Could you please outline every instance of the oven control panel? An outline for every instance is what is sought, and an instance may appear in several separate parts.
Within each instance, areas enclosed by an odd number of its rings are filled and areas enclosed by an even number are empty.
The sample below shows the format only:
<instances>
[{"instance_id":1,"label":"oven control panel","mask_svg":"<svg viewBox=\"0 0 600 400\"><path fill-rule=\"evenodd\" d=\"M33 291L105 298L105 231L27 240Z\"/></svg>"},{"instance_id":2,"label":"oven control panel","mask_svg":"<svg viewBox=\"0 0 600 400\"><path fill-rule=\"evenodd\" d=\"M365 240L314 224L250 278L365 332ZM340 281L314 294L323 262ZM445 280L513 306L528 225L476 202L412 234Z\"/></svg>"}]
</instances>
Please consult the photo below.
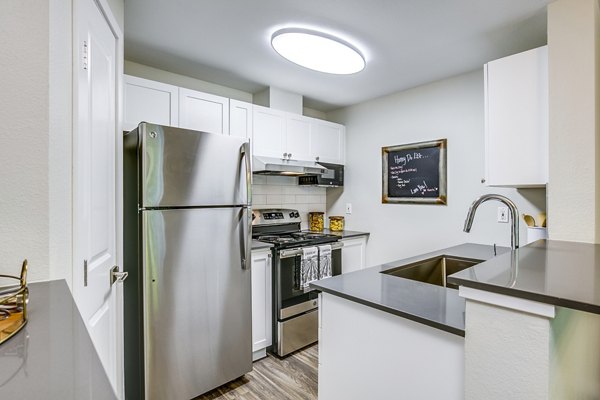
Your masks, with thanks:
<instances>
[{"instance_id":1,"label":"oven control panel","mask_svg":"<svg viewBox=\"0 0 600 400\"><path fill-rule=\"evenodd\" d=\"M257 210L253 210L253 225L267 225L274 224L297 223L301 222L300 214L298 210L290 209L261 209Z\"/></svg>"}]
</instances>

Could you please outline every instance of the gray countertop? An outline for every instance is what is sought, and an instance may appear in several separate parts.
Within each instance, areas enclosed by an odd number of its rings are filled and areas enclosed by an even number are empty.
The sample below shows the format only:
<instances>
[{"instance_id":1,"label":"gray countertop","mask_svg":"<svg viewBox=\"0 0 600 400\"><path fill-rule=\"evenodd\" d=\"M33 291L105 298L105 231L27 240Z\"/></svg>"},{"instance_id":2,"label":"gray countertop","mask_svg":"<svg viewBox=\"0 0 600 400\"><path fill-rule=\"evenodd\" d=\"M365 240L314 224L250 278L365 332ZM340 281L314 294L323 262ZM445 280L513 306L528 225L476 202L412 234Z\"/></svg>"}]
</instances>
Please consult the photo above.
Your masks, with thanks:
<instances>
[{"instance_id":1,"label":"gray countertop","mask_svg":"<svg viewBox=\"0 0 600 400\"><path fill-rule=\"evenodd\" d=\"M254 251L255 250L268 249L272 247L273 245L269 243L262 242L257 240L252 240L252 245L251 249Z\"/></svg>"},{"instance_id":2,"label":"gray countertop","mask_svg":"<svg viewBox=\"0 0 600 400\"><path fill-rule=\"evenodd\" d=\"M65 281L61 280L29 284L30 298L28 305L28 323L21 331L0 346L0 399L78 399L117 399L106 375Z\"/></svg>"},{"instance_id":3,"label":"gray countertop","mask_svg":"<svg viewBox=\"0 0 600 400\"><path fill-rule=\"evenodd\" d=\"M332 231L328 229L324 229L323 232L329 234L337 235L341 237L342 239L347 238L357 237L364 236L368 236L371 234L367 232L353 231L348 230L338 231Z\"/></svg>"},{"instance_id":4,"label":"gray countertop","mask_svg":"<svg viewBox=\"0 0 600 400\"><path fill-rule=\"evenodd\" d=\"M464 336L464 319L465 303L456 290L379 273L399 266L426 259L435 256L444 255L484 260L493 259L493 246L473 244L464 244L414 257L400 260L362 270L341 275L311 283L311 287L365 305L431 326L457 335ZM511 250L506 248L498 248L498 255Z\"/></svg>"},{"instance_id":5,"label":"gray countertop","mask_svg":"<svg viewBox=\"0 0 600 400\"><path fill-rule=\"evenodd\" d=\"M564 307L600 314L600 245L561 241L541 240L515 250L450 276L448 281L465 286Z\"/></svg>"}]
</instances>

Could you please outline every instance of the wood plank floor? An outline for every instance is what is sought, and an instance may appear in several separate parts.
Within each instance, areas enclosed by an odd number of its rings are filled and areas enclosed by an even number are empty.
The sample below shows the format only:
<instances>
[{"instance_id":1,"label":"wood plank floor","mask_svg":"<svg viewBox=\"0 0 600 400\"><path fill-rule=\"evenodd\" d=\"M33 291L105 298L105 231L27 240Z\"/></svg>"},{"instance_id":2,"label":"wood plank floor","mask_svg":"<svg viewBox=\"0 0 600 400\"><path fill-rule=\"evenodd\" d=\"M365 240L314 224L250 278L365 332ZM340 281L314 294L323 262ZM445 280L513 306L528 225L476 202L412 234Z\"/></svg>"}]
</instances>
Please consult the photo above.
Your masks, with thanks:
<instances>
[{"instance_id":1,"label":"wood plank floor","mask_svg":"<svg viewBox=\"0 0 600 400\"><path fill-rule=\"evenodd\" d=\"M254 363L252 371L238 379L196 398L196 400L212 400L216 399L223 400L264 400L268 399L285 400L317 400L317 380L318 346L316 344L282 359L270 355Z\"/></svg>"}]
</instances>

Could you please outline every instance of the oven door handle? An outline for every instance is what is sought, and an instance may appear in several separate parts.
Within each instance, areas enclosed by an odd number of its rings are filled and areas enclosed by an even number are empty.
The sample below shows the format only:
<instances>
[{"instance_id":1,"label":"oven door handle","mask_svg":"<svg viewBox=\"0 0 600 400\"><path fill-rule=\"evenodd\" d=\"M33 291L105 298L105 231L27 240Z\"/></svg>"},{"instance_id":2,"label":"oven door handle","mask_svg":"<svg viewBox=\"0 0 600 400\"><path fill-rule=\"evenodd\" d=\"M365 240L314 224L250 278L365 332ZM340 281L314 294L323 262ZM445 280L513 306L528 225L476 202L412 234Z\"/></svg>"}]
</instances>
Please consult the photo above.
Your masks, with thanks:
<instances>
[{"instance_id":1,"label":"oven door handle","mask_svg":"<svg viewBox=\"0 0 600 400\"><path fill-rule=\"evenodd\" d=\"M300 257L303 253L303 252L302 248L292 248L294 249L289 249L281 250L279 254L279 258L282 259L294 257L300 255ZM342 249L341 248L345 245L341 242L333 242L335 243L331 243L331 246L332 250Z\"/></svg>"}]
</instances>

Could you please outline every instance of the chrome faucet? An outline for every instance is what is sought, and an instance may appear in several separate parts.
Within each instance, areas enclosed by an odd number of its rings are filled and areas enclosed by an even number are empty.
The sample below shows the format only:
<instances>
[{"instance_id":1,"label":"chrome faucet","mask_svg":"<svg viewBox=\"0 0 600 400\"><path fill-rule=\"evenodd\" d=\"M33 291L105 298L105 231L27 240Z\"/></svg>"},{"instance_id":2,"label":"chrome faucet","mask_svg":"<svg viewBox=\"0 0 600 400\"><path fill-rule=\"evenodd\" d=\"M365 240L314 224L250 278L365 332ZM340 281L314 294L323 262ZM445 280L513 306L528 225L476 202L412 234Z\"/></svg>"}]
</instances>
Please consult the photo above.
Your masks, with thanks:
<instances>
[{"instance_id":1,"label":"chrome faucet","mask_svg":"<svg viewBox=\"0 0 600 400\"><path fill-rule=\"evenodd\" d=\"M512 224L511 225L511 248L514 250L519 247L519 215L518 210L513 201L504 196L496 194L486 194L481 196L473 202L469 209L464 226L464 232L470 232L473 222L476 210L483 203L489 200L496 200L501 202L508 207Z\"/></svg>"}]
</instances>

